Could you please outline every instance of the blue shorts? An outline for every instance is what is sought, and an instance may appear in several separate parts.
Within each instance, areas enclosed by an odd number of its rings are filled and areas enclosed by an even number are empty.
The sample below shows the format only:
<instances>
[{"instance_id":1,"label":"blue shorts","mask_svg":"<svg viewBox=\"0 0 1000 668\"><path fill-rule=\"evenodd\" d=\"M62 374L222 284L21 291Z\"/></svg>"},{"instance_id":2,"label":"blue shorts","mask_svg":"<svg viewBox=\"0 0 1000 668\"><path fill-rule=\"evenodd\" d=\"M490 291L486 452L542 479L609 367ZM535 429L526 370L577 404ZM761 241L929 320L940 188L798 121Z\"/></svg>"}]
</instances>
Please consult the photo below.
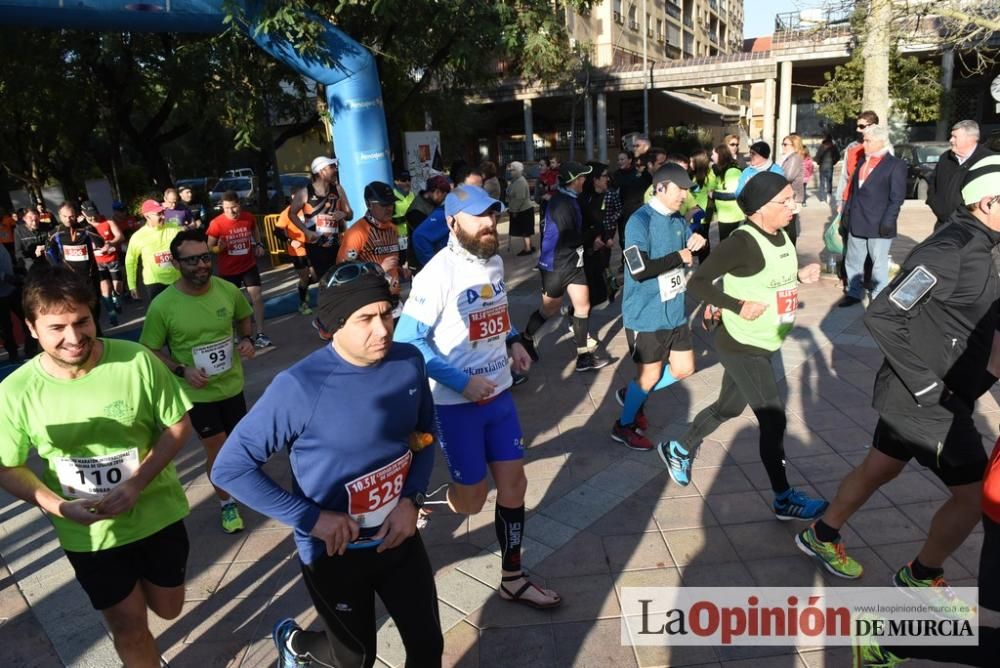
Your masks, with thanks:
<instances>
[{"instance_id":1,"label":"blue shorts","mask_svg":"<svg viewBox=\"0 0 1000 668\"><path fill-rule=\"evenodd\" d=\"M485 479L488 462L522 460L524 453L524 438L511 394L508 389L486 404L468 403L435 406L441 447L453 481L465 485L473 485Z\"/></svg>"}]
</instances>

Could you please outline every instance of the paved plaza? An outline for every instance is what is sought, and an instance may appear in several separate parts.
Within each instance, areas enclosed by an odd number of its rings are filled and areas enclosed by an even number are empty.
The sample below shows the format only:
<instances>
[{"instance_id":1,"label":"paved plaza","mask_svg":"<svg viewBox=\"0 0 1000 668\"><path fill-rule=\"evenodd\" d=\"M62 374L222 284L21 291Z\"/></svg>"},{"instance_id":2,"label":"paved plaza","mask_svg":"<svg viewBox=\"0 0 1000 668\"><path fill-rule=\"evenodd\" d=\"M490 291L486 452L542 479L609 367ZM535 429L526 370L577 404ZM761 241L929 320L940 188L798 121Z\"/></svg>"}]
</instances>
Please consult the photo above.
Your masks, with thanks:
<instances>
[{"instance_id":1,"label":"paved plaza","mask_svg":"<svg viewBox=\"0 0 1000 668\"><path fill-rule=\"evenodd\" d=\"M947 493L932 475L913 465L869 501L842 531L850 553L866 567L864 577L853 583L828 576L796 549L792 539L803 523L776 521L770 510L771 494L758 454L756 424L750 412L718 429L700 449L689 488L674 486L655 452L634 452L611 440L608 433L620 409L612 393L633 376L617 303L592 314L614 363L596 373L574 374L575 355L568 326L563 322L539 344L541 362L514 392L526 436L529 489L524 560L534 579L562 594L563 606L547 612L499 601L494 591L499 579L492 495L481 513L465 519L438 505L422 535L434 566L445 635L445 666L492 668L502 666L700 666L796 668L849 665L849 648L739 647L630 647L621 645L619 596L622 586L888 586L892 572L915 555L933 512ZM204 473L202 448L192 439L176 462L193 510L186 524L191 537L186 606L178 619L168 623L153 617L150 624L172 668L275 665L270 629L281 618L294 615L304 627L317 621L302 581L289 530L244 508L247 531L229 537L219 528L219 505ZM842 477L865 456L877 416L869 403L873 379L882 358L862 323L863 307L834 308L840 292L830 276L800 289L801 307L795 328L775 362L789 414L785 445L791 484L831 500ZM78 585L48 523L39 511L0 493L0 635L4 666L118 666L109 636ZM701 327L696 327L697 374L650 397L647 411L655 441L678 434L699 409L716 398L722 370ZM322 344L303 316L291 315L270 321L266 330L277 346L246 365L248 400L256 400L275 374ZM539 284L530 257L516 258L501 237L514 323L522 326L538 301ZM923 203L906 202L892 251L896 262L932 229L933 217ZM829 209L812 198L803 210L800 259L816 261ZM978 529L946 565L946 574L955 585L974 585L982 536ZM403 666L405 652L387 617L379 634L379 665ZM996 391L980 400L976 420L990 444L996 438L1000 412ZM266 468L283 485L289 482L287 458L279 455ZM291 277L287 268L268 274L272 292ZM431 487L447 480L446 469L438 456ZM330 424L332 430L350 430L350 425Z\"/></svg>"}]
</instances>

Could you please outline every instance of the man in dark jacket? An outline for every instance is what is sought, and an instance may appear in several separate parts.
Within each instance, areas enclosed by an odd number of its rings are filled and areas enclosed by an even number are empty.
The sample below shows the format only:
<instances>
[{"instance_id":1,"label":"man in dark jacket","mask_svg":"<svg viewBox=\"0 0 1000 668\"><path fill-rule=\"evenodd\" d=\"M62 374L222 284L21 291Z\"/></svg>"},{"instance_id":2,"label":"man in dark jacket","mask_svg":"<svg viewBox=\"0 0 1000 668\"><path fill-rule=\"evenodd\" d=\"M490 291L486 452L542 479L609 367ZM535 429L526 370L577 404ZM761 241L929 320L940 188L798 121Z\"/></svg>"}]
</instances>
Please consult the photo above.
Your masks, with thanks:
<instances>
[{"instance_id":1,"label":"man in dark jacket","mask_svg":"<svg viewBox=\"0 0 1000 668\"><path fill-rule=\"evenodd\" d=\"M421 267L422 263L417 256L413 241L416 230L435 209L442 208L445 197L451 190L451 182L443 175L435 175L427 180L425 189L420 192L409 204L405 214L408 242L407 263L411 270L415 271Z\"/></svg>"},{"instance_id":2,"label":"man in dark jacket","mask_svg":"<svg viewBox=\"0 0 1000 668\"><path fill-rule=\"evenodd\" d=\"M941 155L929 183L927 203L937 218L935 229L946 223L957 207L962 206L961 185L967 173L979 160L993 154L990 150L979 144L980 130L977 122L972 120L963 120L952 126L949 143L952 148Z\"/></svg>"},{"instance_id":3,"label":"man in dark jacket","mask_svg":"<svg viewBox=\"0 0 1000 668\"><path fill-rule=\"evenodd\" d=\"M872 282L871 299L876 298L888 282L889 254L892 241L897 232L897 219L906 194L906 163L896 158L890 153L888 130L881 125L871 125L864 130L864 160L858 164L851 178L848 199L845 205L848 235L846 253L847 292L837 306L844 307L860 303L863 297L864 260L867 254L872 260Z\"/></svg>"},{"instance_id":4,"label":"man in dark jacket","mask_svg":"<svg viewBox=\"0 0 1000 668\"><path fill-rule=\"evenodd\" d=\"M879 413L871 448L862 463L841 482L836 497L822 518L796 538L796 544L833 574L847 578L858 578L864 569L847 555L840 540L840 528L880 486L895 478L914 458L938 477L951 494L931 520L927 539L916 557L897 571L894 581L899 588L923 588L927 592L946 592L942 566L950 554L962 544L980 518L981 484L988 459L973 418L976 400L998 380L988 369L997 336L1000 283L993 257L1000 242L1000 157L988 157L969 173L961 192L964 206L956 209L948 223L914 248L902 265L900 273L869 308L864 321L886 359L877 374L873 392L873 406Z\"/></svg>"},{"instance_id":5,"label":"man in dark jacket","mask_svg":"<svg viewBox=\"0 0 1000 668\"><path fill-rule=\"evenodd\" d=\"M15 261L17 269L25 274L38 262L45 263L45 251L52 231L51 226L41 223L37 212L30 208L25 210L22 223L15 228L14 235Z\"/></svg>"}]
</instances>

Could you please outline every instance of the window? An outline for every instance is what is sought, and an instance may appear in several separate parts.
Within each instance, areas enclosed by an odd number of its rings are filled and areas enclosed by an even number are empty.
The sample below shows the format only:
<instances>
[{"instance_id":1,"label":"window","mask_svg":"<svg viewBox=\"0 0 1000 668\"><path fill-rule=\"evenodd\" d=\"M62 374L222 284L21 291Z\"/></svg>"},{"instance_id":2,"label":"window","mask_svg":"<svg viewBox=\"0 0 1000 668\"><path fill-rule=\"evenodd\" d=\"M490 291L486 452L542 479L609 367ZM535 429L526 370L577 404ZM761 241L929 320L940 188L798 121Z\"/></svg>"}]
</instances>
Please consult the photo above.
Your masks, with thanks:
<instances>
[{"instance_id":1,"label":"window","mask_svg":"<svg viewBox=\"0 0 1000 668\"><path fill-rule=\"evenodd\" d=\"M658 41L662 43L664 40L664 23L662 19L657 19L657 26L656 33Z\"/></svg>"},{"instance_id":2,"label":"window","mask_svg":"<svg viewBox=\"0 0 1000 668\"><path fill-rule=\"evenodd\" d=\"M629 27L633 30L639 30L639 24L637 18L637 7L633 4L630 8L628 13L629 23Z\"/></svg>"},{"instance_id":3,"label":"window","mask_svg":"<svg viewBox=\"0 0 1000 668\"><path fill-rule=\"evenodd\" d=\"M622 11L622 0L614 0L613 7L613 18L616 23L621 24L624 22Z\"/></svg>"}]
</instances>

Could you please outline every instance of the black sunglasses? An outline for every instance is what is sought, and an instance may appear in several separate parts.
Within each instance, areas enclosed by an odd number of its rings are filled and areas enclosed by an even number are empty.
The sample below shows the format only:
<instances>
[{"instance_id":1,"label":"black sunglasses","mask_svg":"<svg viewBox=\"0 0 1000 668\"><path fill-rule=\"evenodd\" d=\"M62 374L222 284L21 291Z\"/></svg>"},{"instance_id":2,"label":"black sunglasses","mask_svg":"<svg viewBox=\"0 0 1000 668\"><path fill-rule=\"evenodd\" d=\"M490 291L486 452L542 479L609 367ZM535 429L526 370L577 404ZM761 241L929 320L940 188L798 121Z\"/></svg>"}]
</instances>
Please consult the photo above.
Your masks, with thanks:
<instances>
[{"instance_id":1,"label":"black sunglasses","mask_svg":"<svg viewBox=\"0 0 1000 668\"><path fill-rule=\"evenodd\" d=\"M856 129L860 130L864 130L870 126L870 124L858 124L857 126L856 124Z\"/></svg>"},{"instance_id":2,"label":"black sunglasses","mask_svg":"<svg viewBox=\"0 0 1000 668\"><path fill-rule=\"evenodd\" d=\"M182 257L175 257L176 261L186 266L193 267L201 263L211 264L213 257L212 253L203 253L205 254L194 255L181 258Z\"/></svg>"}]
</instances>

